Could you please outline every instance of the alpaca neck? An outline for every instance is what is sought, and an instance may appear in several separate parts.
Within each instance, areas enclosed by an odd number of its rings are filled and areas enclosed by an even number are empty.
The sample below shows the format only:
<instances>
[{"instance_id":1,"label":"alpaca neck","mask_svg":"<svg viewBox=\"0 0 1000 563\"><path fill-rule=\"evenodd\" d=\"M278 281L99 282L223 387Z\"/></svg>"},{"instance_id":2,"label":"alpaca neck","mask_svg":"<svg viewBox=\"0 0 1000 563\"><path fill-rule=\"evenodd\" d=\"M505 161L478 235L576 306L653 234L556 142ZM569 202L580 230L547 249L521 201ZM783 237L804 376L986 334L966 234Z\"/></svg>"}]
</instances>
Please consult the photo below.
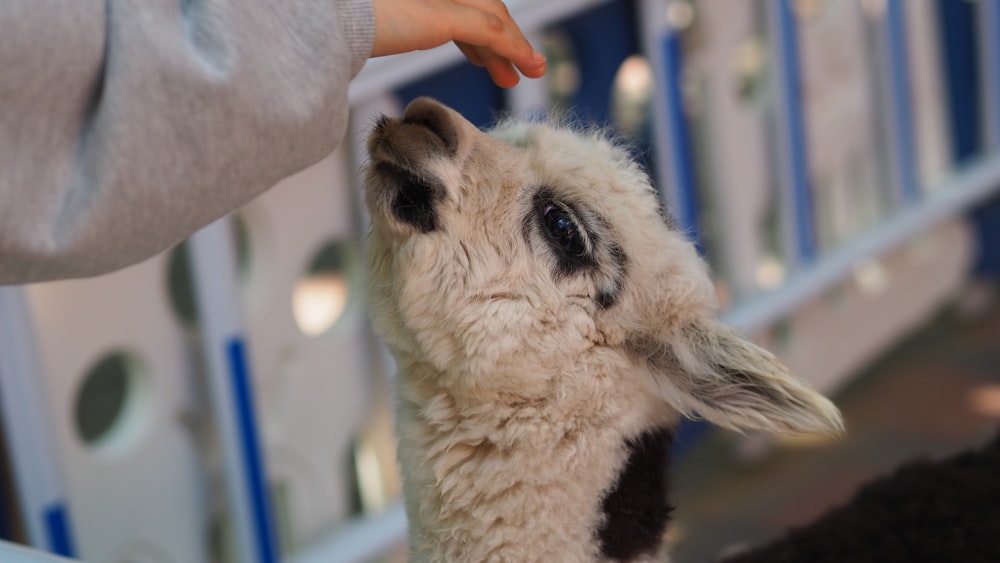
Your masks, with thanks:
<instances>
[{"instance_id":1,"label":"alpaca neck","mask_svg":"<svg viewBox=\"0 0 1000 563\"><path fill-rule=\"evenodd\" d=\"M398 421L400 463L403 467L412 561L641 561L653 556L666 560L658 552L670 510L666 498L668 431L652 431L628 440L611 424L556 423L543 404L499 404L465 409L443 391L422 389L401 376Z\"/></svg>"}]
</instances>

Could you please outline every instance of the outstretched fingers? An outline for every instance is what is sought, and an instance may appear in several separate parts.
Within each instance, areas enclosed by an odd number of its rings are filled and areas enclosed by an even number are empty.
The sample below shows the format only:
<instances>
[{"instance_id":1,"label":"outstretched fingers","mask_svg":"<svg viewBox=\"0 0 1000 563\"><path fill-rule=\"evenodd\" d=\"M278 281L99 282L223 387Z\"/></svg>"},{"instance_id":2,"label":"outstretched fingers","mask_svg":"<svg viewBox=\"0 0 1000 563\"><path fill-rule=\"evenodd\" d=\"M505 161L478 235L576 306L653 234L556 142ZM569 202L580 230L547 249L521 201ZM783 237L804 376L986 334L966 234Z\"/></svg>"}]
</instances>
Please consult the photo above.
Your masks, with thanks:
<instances>
[{"instance_id":1,"label":"outstretched fingers","mask_svg":"<svg viewBox=\"0 0 1000 563\"><path fill-rule=\"evenodd\" d=\"M505 4L499 0L374 0L376 28L372 57L432 48L452 40L472 63L486 68L494 82L503 87L514 86L519 80L519 72L530 77L540 77L546 72L545 57L533 49L510 14Z\"/></svg>"},{"instance_id":2,"label":"outstretched fingers","mask_svg":"<svg viewBox=\"0 0 1000 563\"><path fill-rule=\"evenodd\" d=\"M487 69L493 79L498 85L506 87L515 85L519 78L515 68L526 76L537 78L546 73L545 57L531 46L510 14L505 4L499 0L460 0L466 7L464 22L453 29L454 41L470 61Z\"/></svg>"}]
</instances>

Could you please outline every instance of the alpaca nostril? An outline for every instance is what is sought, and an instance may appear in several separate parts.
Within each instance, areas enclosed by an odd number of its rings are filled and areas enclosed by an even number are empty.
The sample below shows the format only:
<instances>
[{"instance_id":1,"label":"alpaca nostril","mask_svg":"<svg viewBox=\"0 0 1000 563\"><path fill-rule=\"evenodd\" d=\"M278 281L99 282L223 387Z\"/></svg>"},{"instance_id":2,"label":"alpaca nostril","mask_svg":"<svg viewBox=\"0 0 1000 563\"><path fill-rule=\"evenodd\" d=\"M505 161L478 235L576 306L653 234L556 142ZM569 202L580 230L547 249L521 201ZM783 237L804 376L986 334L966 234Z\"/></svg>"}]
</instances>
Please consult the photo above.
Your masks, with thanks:
<instances>
[{"instance_id":1,"label":"alpaca nostril","mask_svg":"<svg viewBox=\"0 0 1000 563\"><path fill-rule=\"evenodd\" d=\"M418 98L409 104L405 111L402 123L418 125L427 129L443 142L448 152L455 153L458 148L458 131L449 110L444 106L429 98Z\"/></svg>"}]
</instances>

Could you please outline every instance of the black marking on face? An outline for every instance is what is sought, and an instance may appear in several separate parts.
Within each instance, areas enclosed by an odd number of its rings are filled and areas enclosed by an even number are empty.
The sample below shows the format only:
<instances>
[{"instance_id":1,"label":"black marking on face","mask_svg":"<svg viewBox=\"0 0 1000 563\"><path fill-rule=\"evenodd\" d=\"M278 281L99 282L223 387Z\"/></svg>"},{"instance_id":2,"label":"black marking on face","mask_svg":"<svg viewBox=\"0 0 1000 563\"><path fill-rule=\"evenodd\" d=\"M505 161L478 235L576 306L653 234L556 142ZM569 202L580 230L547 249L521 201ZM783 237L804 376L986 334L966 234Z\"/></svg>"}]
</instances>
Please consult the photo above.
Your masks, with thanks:
<instances>
[{"instance_id":1,"label":"black marking on face","mask_svg":"<svg viewBox=\"0 0 1000 563\"><path fill-rule=\"evenodd\" d=\"M599 289L595 299L600 309L607 309L614 305L620 297L624 289L624 276L628 261L627 256L618 244L611 243L608 250L614 262L615 268L610 279L605 285Z\"/></svg>"},{"instance_id":2,"label":"black marking on face","mask_svg":"<svg viewBox=\"0 0 1000 563\"><path fill-rule=\"evenodd\" d=\"M529 244L536 235L542 239L555 261L555 277L562 278L582 274L590 275L595 285L594 301L599 309L606 309L618 302L625 288L625 273L629 259L619 245L611 239L611 230L601 216L585 206L559 197L552 188L543 187L534 194L530 212L524 217L523 234Z\"/></svg>"},{"instance_id":3,"label":"black marking on face","mask_svg":"<svg viewBox=\"0 0 1000 563\"><path fill-rule=\"evenodd\" d=\"M628 458L615 484L602 501L603 522L597 533L602 555L623 563L654 552L660 547L673 508L668 499L668 476L670 449L673 439L673 432L666 428L649 431L627 442Z\"/></svg>"},{"instance_id":4,"label":"black marking on face","mask_svg":"<svg viewBox=\"0 0 1000 563\"><path fill-rule=\"evenodd\" d=\"M616 301L621 288L617 285L609 290L602 290L597 293L595 300L599 308L606 309L614 305Z\"/></svg>"},{"instance_id":5,"label":"black marking on face","mask_svg":"<svg viewBox=\"0 0 1000 563\"><path fill-rule=\"evenodd\" d=\"M446 193L444 187L435 181L427 180L399 167L386 163L379 163L377 167L379 172L391 178L396 188L395 192L390 196L390 209L394 217L401 222L412 226L422 233L431 232L440 229L437 204L444 200Z\"/></svg>"}]
</instances>

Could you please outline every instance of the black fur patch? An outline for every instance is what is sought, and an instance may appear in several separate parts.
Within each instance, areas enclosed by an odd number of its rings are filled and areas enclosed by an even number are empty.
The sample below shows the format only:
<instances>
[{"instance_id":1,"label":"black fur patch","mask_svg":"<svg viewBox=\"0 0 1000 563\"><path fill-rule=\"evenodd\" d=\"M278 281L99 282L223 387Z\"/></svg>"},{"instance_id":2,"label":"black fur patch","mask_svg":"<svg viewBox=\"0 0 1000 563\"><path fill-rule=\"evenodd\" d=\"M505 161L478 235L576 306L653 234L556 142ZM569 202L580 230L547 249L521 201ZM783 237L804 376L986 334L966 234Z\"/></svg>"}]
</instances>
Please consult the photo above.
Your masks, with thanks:
<instances>
[{"instance_id":1,"label":"black fur patch","mask_svg":"<svg viewBox=\"0 0 1000 563\"><path fill-rule=\"evenodd\" d=\"M615 286L609 290L603 290L597 293L595 300L597 306L601 309L607 309L614 305L618 298L621 290L621 286L615 283Z\"/></svg>"},{"instance_id":2,"label":"black fur patch","mask_svg":"<svg viewBox=\"0 0 1000 563\"><path fill-rule=\"evenodd\" d=\"M668 500L668 476L670 449L673 438L672 432L666 428L645 433L628 442L629 457L613 488L602 501L603 523L597 534L602 554L606 557L623 563L653 552L660 546L673 509Z\"/></svg>"},{"instance_id":3,"label":"black fur patch","mask_svg":"<svg viewBox=\"0 0 1000 563\"><path fill-rule=\"evenodd\" d=\"M1000 440L999 435L991 445L963 452L942 460L919 459L908 462L893 473L873 480L861 487L850 500L830 510L817 520L747 552L725 559L724 563L794 563L889 562L942 562L983 563L1000 561L1000 536L997 532L1000 518Z\"/></svg>"},{"instance_id":4,"label":"black fur patch","mask_svg":"<svg viewBox=\"0 0 1000 563\"><path fill-rule=\"evenodd\" d=\"M524 218L522 227L524 239L530 244L534 232L543 239L555 259L555 275L557 279L585 273L594 276L597 287L593 298L599 309L611 308L618 300L624 290L625 271L628 263L628 257L619 245L604 235L610 231L602 217L582 206L558 197L551 188L542 187L535 193L531 209ZM570 253L548 234L544 225L545 211L549 206L558 206L571 215L585 240L586 253Z\"/></svg>"},{"instance_id":5,"label":"black fur patch","mask_svg":"<svg viewBox=\"0 0 1000 563\"><path fill-rule=\"evenodd\" d=\"M595 297L596 302L599 308L606 309L614 305L620 297L624 289L624 278L628 260L627 256L618 244L613 243L609 245L609 253L612 257L615 263L615 268L610 281L607 286L602 288Z\"/></svg>"},{"instance_id":6,"label":"black fur patch","mask_svg":"<svg viewBox=\"0 0 1000 563\"><path fill-rule=\"evenodd\" d=\"M383 163L379 165L381 171L392 177L397 186L397 191L391 197L391 209L393 214L399 221L413 226L421 232L425 233L434 231L440 228L437 208L437 204L445 198L445 189L435 182L426 180L408 171L388 164Z\"/></svg>"}]
</instances>

